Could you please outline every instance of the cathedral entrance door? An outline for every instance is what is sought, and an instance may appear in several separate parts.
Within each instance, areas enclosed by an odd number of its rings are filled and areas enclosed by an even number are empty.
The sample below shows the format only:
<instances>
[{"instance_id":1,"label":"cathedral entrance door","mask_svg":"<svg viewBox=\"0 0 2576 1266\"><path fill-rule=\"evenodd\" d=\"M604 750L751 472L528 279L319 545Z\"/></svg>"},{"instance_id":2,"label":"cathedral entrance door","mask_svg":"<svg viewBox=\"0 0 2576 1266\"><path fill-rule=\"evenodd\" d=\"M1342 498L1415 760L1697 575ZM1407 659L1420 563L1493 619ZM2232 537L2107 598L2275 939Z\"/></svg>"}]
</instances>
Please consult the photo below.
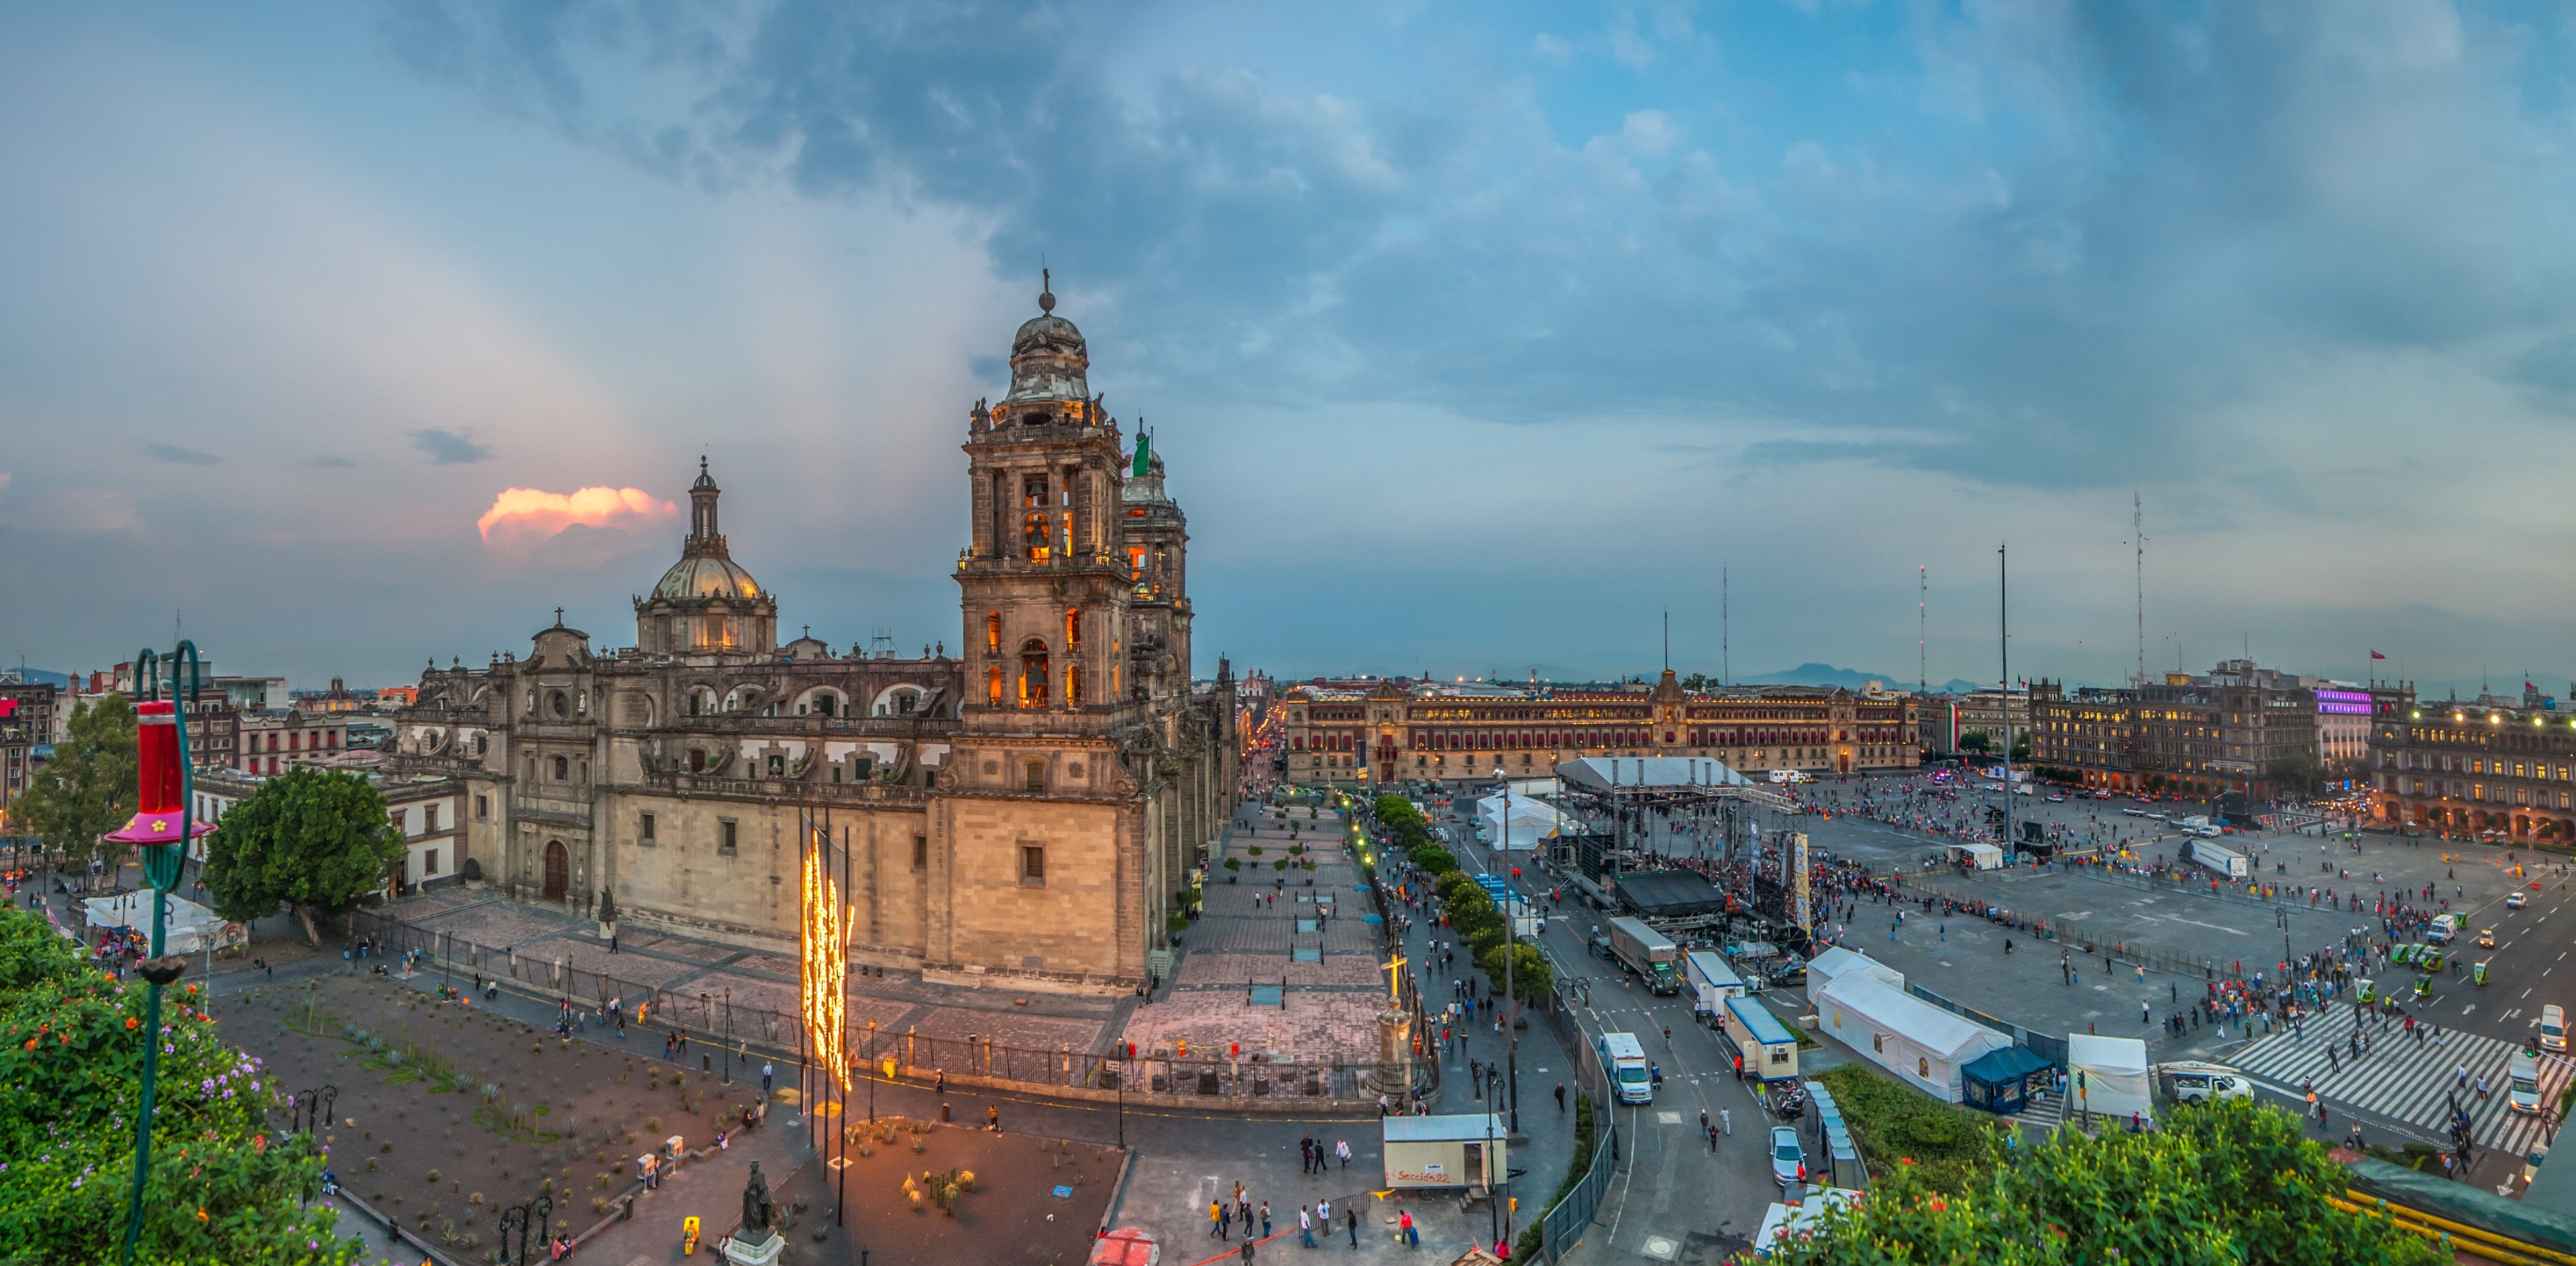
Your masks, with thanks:
<instances>
[{"instance_id":1,"label":"cathedral entrance door","mask_svg":"<svg viewBox=\"0 0 2576 1266\"><path fill-rule=\"evenodd\" d=\"M568 881L568 852L560 840L548 842L545 855L545 875L542 895L545 900L559 901L564 899Z\"/></svg>"}]
</instances>

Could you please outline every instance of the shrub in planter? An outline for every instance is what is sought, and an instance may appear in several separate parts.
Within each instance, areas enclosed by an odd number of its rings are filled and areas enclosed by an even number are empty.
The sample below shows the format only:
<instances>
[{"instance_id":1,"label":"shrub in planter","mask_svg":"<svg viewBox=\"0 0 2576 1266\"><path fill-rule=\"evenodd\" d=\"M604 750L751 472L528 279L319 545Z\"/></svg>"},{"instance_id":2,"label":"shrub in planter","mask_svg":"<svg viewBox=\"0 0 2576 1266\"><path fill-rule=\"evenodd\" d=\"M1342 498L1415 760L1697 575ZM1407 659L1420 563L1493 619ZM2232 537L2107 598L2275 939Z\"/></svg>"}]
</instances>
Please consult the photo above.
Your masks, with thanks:
<instances>
[{"instance_id":1,"label":"shrub in planter","mask_svg":"<svg viewBox=\"0 0 2576 1266\"><path fill-rule=\"evenodd\" d=\"M1240 870L1242 865L1241 859L1229 856L1224 860L1223 865L1225 869L1231 872Z\"/></svg>"}]
</instances>

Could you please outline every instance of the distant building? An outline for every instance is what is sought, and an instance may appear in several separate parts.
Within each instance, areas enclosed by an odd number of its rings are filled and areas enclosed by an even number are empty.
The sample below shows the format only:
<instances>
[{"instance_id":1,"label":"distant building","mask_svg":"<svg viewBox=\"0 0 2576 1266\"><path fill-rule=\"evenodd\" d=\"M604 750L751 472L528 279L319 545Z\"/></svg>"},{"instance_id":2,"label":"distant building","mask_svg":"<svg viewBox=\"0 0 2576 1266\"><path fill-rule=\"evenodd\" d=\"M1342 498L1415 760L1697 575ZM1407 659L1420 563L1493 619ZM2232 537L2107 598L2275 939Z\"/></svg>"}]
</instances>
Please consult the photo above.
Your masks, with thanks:
<instances>
[{"instance_id":1,"label":"distant building","mask_svg":"<svg viewBox=\"0 0 2576 1266\"><path fill-rule=\"evenodd\" d=\"M2374 725L2370 749L2371 811L2374 821L2456 834L2565 843L2576 839L2576 731L2576 716L2528 686L2520 699L2489 694L2470 700L2416 700L2411 686L2373 687Z\"/></svg>"},{"instance_id":2,"label":"distant building","mask_svg":"<svg viewBox=\"0 0 2576 1266\"><path fill-rule=\"evenodd\" d=\"M371 710L378 706L377 693L372 691L350 691L344 686L342 678L334 676L328 690L296 692L292 695L293 706L300 710L310 712L333 713Z\"/></svg>"},{"instance_id":3,"label":"distant building","mask_svg":"<svg viewBox=\"0 0 2576 1266\"><path fill-rule=\"evenodd\" d=\"M47 757L58 733L59 691L53 684L24 681L12 673L0 673L0 822L4 822L9 807L28 784L35 767Z\"/></svg>"},{"instance_id":4,"label":"distant building","mask_svg":"<svg viewBox=\"0 0 2576 1266\"><path fill-rule=\"evenodd\" d=\"M2193 795L2240 794L2256 800L2309 792L2320 773L2319 679L2283 673L2239 659L2223 662L2206 675L2166 674L2161 681L2120 689L2081 689L2068 694L2059 683L2042 682L2034 688L2031 764L2062 771L2087 786L2130 791L2175 791Z\"/></svg>"},{"instance_id":5,"label":"distant building","mask_svg":"<svg viewBox=\"0 0 2576 1266\"><path fill-rule=\"evenodd\" d=\"M1277 705L1285 711L1286 778L1295 783L1489 782L1497 766L1514 776L1546 774L1559 761L1591 756L1704 756L1751 774L1784 768L1819 774L1912 770L1921 759L1913 696L1880 690L1779 686L1687 691L1668 669L1655 687L1529 687L1378 680L1367 683L1313 681L1286 688Z\"/></svg>"},{"instance_id":6,"label":"distant building","mask_svg":"<svg viewBox=\"0 0 2576 1266\"><path fill-rule=\"evenodd\" d=\"M342 717L289 710L236 713L239 748L235 767L250 773L274 774L296 764L330 764L347 750L347 719Z\"/></svg>"}]
</instances>

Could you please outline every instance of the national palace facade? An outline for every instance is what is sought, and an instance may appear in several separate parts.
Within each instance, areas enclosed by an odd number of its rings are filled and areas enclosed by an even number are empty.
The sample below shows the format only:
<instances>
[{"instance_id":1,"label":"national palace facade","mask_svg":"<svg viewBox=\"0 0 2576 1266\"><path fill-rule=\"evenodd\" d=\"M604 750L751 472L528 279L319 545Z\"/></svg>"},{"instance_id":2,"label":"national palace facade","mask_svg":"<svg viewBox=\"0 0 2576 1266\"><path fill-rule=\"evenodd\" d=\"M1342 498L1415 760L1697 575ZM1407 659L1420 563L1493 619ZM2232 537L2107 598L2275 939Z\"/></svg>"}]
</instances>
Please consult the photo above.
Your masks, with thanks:
<instances>
[{"instance_id":1,"label":"national palace facade","mask_svg":"<svg viewBox=\"0 0 2576 1266\"><path fill-rule=\"evenodd\" d=\"M1778 686L1686 691L1668 669L1653 688L1512 689L1423 682L1312 682L1285 689L1277 706L1286 709L1286 775L1291 782L1340 784L1490 780L1497 766L1513 776L1547 777L1558 761L1593 756L1702 756L1757 776L1775 768L1826 774L1913 770L1921 761L1915 698L1881 690Z\"/></svg>"},{"instance_id":2,"label":"national palace facade","mask_svg":"<svg viewBox=\"0 0 2576 1266\"><path fill-rule=\"evenodd\" d=\"M800 819L823 813L852 858L849 899L857 960L955 980L1011 979L1017 986L1121 993L1145 981L1178 894L1229 816L1238 763L1231 673L1221 659L1213 685L1193 686L1184 515L1164 492L1164 463L1141 430L1132 451L1087 384L1087 344L1048 293L1012 341L1010 394L972 407L965 437L970 534L953 573L961 598L960 640L912 658L835 652L810 636L778 644L778 600L733 558L719 522L720 491L702 462L681 557L634 606L636 644L609 650L560 620L536 633L528 655L423 672L415 705L400 716L388 773L445 775L461 783L458 870L519 899L594 913L609 893L620 915L756 944L794 937L798 924Z\"/></svg>"}]
</instances>

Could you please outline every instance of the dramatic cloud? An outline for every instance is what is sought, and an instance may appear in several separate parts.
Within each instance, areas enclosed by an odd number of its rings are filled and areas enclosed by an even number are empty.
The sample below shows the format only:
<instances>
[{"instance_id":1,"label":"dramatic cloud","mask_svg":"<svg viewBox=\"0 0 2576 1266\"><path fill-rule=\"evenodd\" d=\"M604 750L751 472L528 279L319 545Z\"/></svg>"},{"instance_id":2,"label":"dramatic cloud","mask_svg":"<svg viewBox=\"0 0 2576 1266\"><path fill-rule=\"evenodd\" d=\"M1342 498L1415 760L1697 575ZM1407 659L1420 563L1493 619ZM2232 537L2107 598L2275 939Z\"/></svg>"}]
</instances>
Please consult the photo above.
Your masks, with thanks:
<instances>
[{"instance_id":1,"label":"dramatic cloud","mask_svg":"<svg viewBox=\"0 0 2576 1266\"><path fill-rule=\"evenodd\" d=\"M164 443L153 443L145 445L147 454L157 460L168 463L201 466L213 466L219 464L220 458L212 454Z\"/></svg>"},{"instance_id":2,"label":"dramatic cloud","mask_svg":"<svg viewBox=\"0 0 2576 1266\"><path fill-rule=\"evenodd\" d=\"M679 512L675 503L660 501L638 488L586 487L568 494L516 487L505 489L476 523L485 543L496 546L524 544L554 536L576 526L630 530L675 518Z\"/></svg>"},{"instance_id":3,"label":"dramatic cloud","mask_svg":"<svg viewBox=\"0 0 2576 1266\"><path fill-rule=\"evenodd\" d=\"M410 432L413 447L431 458L435 465L470 464L490 459L493 455L492 448L462 435L438 428L427 428Z\"/></svg>"}]
</instances>

